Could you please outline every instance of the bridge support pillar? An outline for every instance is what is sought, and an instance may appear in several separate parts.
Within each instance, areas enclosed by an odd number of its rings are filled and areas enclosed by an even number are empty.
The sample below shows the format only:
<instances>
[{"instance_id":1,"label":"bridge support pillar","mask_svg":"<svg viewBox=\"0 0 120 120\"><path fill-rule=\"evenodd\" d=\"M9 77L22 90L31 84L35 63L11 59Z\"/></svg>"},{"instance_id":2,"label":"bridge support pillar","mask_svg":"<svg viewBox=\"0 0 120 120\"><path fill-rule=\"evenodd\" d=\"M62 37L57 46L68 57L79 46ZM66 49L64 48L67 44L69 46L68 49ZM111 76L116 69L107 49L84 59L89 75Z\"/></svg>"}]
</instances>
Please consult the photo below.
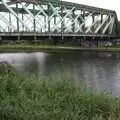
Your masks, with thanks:
<instances>
[{"instance_id":1,"label":"bridge support pillar","mask_svg":"<svg viewBox=\"0 0 120 120\"><path fill-rule=\"evenodd\" d=\"M103 37L102 39L101 37L100 40L98 42L98 46L99 48L103 47L104 41Z\"/></svg>"},{"instance_id":2,"label":"bridge support pillar","mask_svg":"<svg viewBox=\"0 0 120 120\"><path fill-rule=\"evenodd\" d=\"M0 35L0 41L2 41L2 37Z\"/></svg>"},{"instance_id":3,"label":"bridge support pillar","mask_svg":"<svg viewBox=\"0 0 120 120\"><path fill-rule=\"evenodd\" d=\"M94 37L95 45L95 47L98 48L98 43L99 39L97 37L97 41Z\"/></svg>"},{"instance_id":4,"label":"bridge support pillar","mask_svg":"<svg viewBox=\"0 0 120 120\"><path fill-rule=\"evenodd\" d=\"M90 40L89 47L92 48L94 44L93 39L91 36Z\"/></svg>"},{"instance_id":5,"label":"bridge support pillar","mask_svg":"<svg viewBox=\"0 0 120 120\"><path fill-rule=\"evenodd\" d=\"M48 38L49 41L53 39L52 38L50 34Z\"/></svg>"},{"instance_id":6,"label":"bridge support pillar","mask_svg":"<svg viewBox=\"0 0 120 120\"><path fill-rule=\"evenodd\" d=\"M73 45L77 44L76 43L76 37L74 36L72 37L71 37Z\"/></svg>"},{"instance_id":7,"label":"bridge support pillar","mask_svg":"<svg viewBox=\"0 0 120 120\"><path fill-rule=\"evenodd\" d=\"M20 42L20 35L17 36L17 41Z\"/></svg>"},{"instance_id":8,"label":"bridge support pillar","mask_svg":"<svg viewBox=\"0 0 120 120\"><path fill-rule=\"evenodd\" d=\"M62 34L61 36L61 42L65 41L64 40L64 36Z\"/></svg>"},{"instance_id":9,"label":"bridge support pillar","mask_svg":"<svg viewBox=\"0 0 120 120\"><path fill-rule=\"evenodd\" d=\"M81 47L84 48L84 40L86 39L82 38L81 39Z\"/></svg>"},{"instance_id":10,"label":"bridge support pillar","mask_svg":"<svg viewBox=\"0 0 120 120\"><path fill-rule=\"evenodd\" d=\"M83 37L82 40L82 47L84 48L85 47L86 37Z\"/></svg>"},{"instance_id":11,"label":"bridge support pillar","mask_svg":"<svg viewBox=\"0 0 120 120\"><path fill-rule=\"evenodd\" d=\"M38 36L34 35L34 41L37 41L37 37Z\"/></svg>"},{"instance_id":12,"label":"bridge support pillar","mask_svg":"<svg viewBox=\"0 0 120 120\"><path fill-rule=\"evenodd\" d=\"M100 48L101 46L101 39L97 40L97 47Z\"/></svg>"},{"instance_id":13,"label":"bridge support pillar","mask_svg":"<svg viewBox=\"0 0 120 120\"><path fill-rule=\"evenodd\" d=\"M0 44L2 44L2 37L0 35Z\"/></svg>"}]
</instances>

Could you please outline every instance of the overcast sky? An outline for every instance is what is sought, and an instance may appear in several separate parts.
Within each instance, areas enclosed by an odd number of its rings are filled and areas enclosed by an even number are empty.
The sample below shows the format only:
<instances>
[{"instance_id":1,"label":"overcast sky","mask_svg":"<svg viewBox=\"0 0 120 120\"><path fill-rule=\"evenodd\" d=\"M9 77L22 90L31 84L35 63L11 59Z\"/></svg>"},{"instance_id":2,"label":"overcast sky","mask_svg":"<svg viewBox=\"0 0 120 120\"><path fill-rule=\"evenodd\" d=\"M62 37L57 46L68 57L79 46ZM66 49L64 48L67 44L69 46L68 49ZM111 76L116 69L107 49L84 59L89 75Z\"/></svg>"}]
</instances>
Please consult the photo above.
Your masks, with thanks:
<instances>
[{"instance_id":1,"label":"overcast sky","mask_svg":"<svg viewBox=\"0 0 120 120\"><path fill-rule=\"evenodd\" d=\"M115 10L117 13L117 15L120 21L120 0L63 0L65 1L74 2L82 4L84 4L97 7L108 9Z\"/></svg>"}]
</instances>

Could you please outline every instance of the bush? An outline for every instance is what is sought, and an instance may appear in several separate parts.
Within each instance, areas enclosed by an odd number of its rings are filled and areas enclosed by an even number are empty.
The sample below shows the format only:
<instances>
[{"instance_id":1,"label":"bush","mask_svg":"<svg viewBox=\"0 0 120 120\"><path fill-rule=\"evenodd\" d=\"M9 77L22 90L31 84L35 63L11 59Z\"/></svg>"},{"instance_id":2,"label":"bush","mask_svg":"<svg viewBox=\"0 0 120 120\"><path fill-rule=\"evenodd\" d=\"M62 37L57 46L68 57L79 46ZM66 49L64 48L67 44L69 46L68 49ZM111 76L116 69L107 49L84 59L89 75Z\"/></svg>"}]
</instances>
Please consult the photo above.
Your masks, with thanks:
<instances>
[{"instance_id":1,"label":"bush","mask_svg":"<svg viewBox=\"0 0 120 120\"><path fill-rule=\"evenodd\" d=\"M5 75L1 75L0 78L0 119L3 120L119 120L120 118L120 99L115 97L112 97L112 95L104 93L100 93L94 92L91 90L82 85L80 87L75 85L72 79L72 76L61 76L63 77L57 76L51 77L45 80L41 80L35 77L34 75L30 77L22 77L18 75L14 75L9 74Z\"/></svg>"}]
</instances>

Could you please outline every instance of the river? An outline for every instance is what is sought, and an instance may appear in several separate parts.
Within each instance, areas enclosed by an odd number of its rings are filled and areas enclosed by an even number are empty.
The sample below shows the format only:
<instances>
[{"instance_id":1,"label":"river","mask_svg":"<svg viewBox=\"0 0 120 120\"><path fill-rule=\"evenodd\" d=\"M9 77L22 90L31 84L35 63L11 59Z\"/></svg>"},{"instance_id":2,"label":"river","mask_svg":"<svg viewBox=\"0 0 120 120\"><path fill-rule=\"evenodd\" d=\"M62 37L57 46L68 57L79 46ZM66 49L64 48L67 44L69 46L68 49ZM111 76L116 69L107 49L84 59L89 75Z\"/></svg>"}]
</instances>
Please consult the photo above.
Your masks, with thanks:
<instances>
[{"instance_id":1,"label":"river","mask_svg":"<svg viewBox=\"0 0 120 120\"><path fill-rule=\"evenodd\" d=\"M35 75L43 77L43 78L47 76L48 77L53 74L54 76L54 73L62 72L65 70L73 76L78 84L78 86L80 82L85 84L89 87L99 91L108 91L106 92L112 91L113 95L120 96L120 53L100 52L88 52L78 51L76 52L54 52L50 53L44 52L31 52L25 53L27 52L19 53L0 53L0 61L6 61L10 64L16 68L17 72L24 74L35 74Z\"/></svg>"}]
</instances>

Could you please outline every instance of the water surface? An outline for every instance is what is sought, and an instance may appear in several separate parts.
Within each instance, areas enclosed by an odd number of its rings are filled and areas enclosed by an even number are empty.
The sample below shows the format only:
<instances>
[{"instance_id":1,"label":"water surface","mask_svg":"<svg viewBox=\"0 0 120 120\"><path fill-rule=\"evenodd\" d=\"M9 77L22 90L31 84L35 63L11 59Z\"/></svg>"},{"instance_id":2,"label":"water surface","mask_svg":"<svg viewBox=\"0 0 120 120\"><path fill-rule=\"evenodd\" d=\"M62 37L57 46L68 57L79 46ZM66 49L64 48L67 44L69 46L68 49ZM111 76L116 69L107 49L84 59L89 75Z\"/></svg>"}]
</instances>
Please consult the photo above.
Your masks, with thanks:
<instances>
[{"instance_id":1,"label":"water surface","mask_svg":"<svg viewBox=\"0 0 120 120\"><path fill-rule=\"evenodd\" d=\"M118 53L97 52L82 52L78 51L76 52L70 52L46 53L42 52L22 53L0 53L0 61L6 61L10 64L15 67L18 72L23 74L35 74L39 77L40 76L44 77L48 76L48 77L52 74L56 73L58 71L63 71L64 69L68 71L75 79L78 84L81 82L96 90L99 90L110 91L115 95L116 95L120 96L120 54Z\"/></svg>"}]
</instances>

